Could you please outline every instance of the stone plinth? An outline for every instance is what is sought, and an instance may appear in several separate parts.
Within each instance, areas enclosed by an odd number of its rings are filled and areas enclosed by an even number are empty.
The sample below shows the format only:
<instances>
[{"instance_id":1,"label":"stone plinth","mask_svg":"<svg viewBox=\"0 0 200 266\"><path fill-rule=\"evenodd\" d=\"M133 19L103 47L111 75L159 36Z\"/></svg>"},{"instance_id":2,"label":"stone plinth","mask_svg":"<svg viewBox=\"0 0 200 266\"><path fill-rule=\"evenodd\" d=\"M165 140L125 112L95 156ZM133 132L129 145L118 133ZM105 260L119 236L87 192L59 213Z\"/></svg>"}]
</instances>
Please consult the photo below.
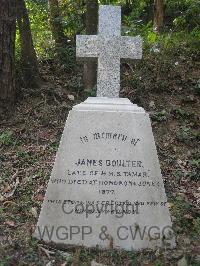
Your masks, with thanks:
<instances>
[{"instance_id":1,"label":"stone plinth","mask_svg":"<svg viewBox=\"0 0 200 266\"><path fill-rule=\"evenodd\" d=\"M128 99L96 98L88 98L85 102L75 106L69 114L62 137L54 166L40 215L35 234L37 238L49 242L88 247L111 248L130 250L136 250L166 246L171 248L175 246L175 241L172 233L170 217L156 150L149 117L144 109L132 104Z\"/></svg>"}]
</instances>

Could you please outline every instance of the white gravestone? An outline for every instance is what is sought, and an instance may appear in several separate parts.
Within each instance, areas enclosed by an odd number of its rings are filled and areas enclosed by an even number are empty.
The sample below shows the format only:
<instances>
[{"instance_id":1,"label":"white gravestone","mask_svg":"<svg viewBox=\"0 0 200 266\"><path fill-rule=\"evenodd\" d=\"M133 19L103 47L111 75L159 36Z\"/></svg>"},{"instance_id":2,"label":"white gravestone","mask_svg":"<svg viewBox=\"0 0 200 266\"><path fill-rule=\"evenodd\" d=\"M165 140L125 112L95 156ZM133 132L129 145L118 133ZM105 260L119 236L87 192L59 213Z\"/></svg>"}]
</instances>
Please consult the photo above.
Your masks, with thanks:
<instances>
[{"instance_id":1,"label":"white gravestone","mask_svg":"<svg viewBox=\"0 0 200 266\"><path fill-rule=\"evenodd\" d=\"M89 98L84 102L74 107L69 114L62 137L40 215L35 234L38 239L59 244L63 244L90 247L123 249L128 250L140 250L146 248L168 247L173 248L175 243L165 192L149 117L142 107L132 104L128 99L116 98L98 97L96 98ZM101 95L101 87L104 95L116 97L119 93L118 72L116 76L116 81L111 80L116 74L111 70L114 58L114 53L111 61L98 60L101 68L99 76L99 95ZM108 33L112 32L109 22L116 16L113 34L119 35L121 17L119 13L120 7L100 6L100 21L99 32L105 33L108 26ZM105 63L105 68L109 69L110 77L104 78L108 84L108 92L103 81L103 67ZM98 45L98 57L104 58L99 38ZM119 67L116 63L114 70L118 71ZM107 35L112 43L111 34ZM106 54L110 53L106 49L103 45ZM141 47L138 47L139 51L141 55ZM112 83L115 88L112 92ZM132 53L138 54L137 50ZM83 47L83 51L88 50ZM80 45L80 36L78 45ZM122 46L118 48L123 50Z\"/></svg>"}]
</instances>

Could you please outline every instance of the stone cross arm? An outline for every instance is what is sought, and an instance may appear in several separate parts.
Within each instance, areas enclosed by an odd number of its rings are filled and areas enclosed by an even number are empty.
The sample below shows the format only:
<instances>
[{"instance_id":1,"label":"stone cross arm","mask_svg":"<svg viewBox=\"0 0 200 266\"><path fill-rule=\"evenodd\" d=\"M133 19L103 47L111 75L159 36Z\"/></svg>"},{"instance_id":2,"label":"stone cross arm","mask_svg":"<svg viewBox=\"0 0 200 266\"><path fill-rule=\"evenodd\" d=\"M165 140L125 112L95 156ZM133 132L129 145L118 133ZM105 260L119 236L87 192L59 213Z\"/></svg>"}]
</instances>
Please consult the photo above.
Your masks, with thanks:
<instances>
[{"instance_id":1,"label":"stone cross arm","mask_svg":"<svg viewBox=\"0 0 200 266\"><path fill-rule=\"evenodd\" d=\"M77 36L76 41L77 48L76 51L77 56L82 58L86 57L91 58L108 57L112 58L113 57L119 58L141 59L142 57L142 52L141 45L142 47L141 39L139 36L135 37L123 36L113 36L111 41L109 37L107 37L96 35L84 35L82 36ZM104 48L103 50L102 52L102 48Z\"/></svg>"},{"instance_id":2,"label":"stone cross arm","mask_svg":"<svg viewBox=\"0 0 200 266\"><path fill-rule=\"evenodd\" d=\"M109 6L105 5L99 7L99 18L98 35L85 35L77 36L76 41L76 51L77 57L98 58L97 88L97 97L119 97L120 83L120 59L123 58L137 59L141 59L142 55L142 41L139 36L135 37L121 36L121 7L117 6Z\"/></svg>"}]
</instances>

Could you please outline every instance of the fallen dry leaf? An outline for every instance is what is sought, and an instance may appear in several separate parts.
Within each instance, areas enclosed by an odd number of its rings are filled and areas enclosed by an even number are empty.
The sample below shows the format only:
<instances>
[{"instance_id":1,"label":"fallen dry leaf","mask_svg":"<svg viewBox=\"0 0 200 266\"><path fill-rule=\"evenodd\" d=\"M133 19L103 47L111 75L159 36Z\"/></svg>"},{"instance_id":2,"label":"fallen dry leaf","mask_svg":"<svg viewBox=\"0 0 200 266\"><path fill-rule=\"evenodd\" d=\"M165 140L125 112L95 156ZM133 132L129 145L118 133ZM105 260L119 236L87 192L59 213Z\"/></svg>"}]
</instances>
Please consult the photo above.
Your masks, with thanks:
<instances>
[{"instance_id":1,"label":"fallen dry leaf","mask_svg":"<svg viewBox=\"0 0 200 266\"><path fill-rule=\"evenodd\" d=\"M39 201L43 201L44 199L44 195L40 194L37 194L34 198L34 200Z\"/></svg>"},{"instance_id":2,"label":"fallen dry leaf","mask_svg":"<svg viewBox=\"0 0 200 266\"><path fill-rule=\"evenodd\" d=\"M13 189L9 192L8 192L3 195L5 199L6 198L9 198L13 196L20 182L19 179L19 177L16 177L16 179Z\"/></svg>"},{"instance_id":3,"label":"fallen dry leaf","mask_svg":"<svg viewBox=\"0 0 200 266\"><path fill-rule=\"evenodd\" d=\"M5 220L5 224L11 227L15 227L16 225L14 221L10 220L6 221Z\"/></svg>"}]
</instances>

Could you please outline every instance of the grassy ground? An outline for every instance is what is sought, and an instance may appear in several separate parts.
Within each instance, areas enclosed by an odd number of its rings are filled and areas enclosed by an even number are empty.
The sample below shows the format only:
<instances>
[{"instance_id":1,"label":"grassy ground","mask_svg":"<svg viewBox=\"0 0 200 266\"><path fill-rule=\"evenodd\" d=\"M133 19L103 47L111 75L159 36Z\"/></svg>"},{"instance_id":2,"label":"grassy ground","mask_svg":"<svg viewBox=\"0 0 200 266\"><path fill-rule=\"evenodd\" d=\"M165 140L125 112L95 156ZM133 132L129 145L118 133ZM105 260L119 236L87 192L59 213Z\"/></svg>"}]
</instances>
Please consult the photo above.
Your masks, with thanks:
<instances>
[{"instance_id":1,"label":"grassy ground","mask_svg":"<svg viewBox=\"0 0 200 266\"><path fill-rule=\"evenodd\" d=\"M92 260L108 265L144 265L148 266L175 265L181 266L190 265L196 266L200 264L200 244L199 240L200 228L199 204L200 194L200 180L199 117L200 113L199 104L199 92L200 84L198 80L199 76L197 54L186 50L159 54L148 53L144 55L144 59L139 62L123 64L122 89L122 96L126 96L134 102L146 109L150 114L164 181L175 231L177 236L177 248L172 251L159 249L155 252L147 251L138 253L117 251L100 251L81 248L73 249L68 248L62 249L49 247L35 240L32 236L46 188L68 111L71 110L72 106L86 98L85 94L81 93L82 83L79 69L72 73L68 73L53 62L48 62L41 66L42 74L47 83L40 89L21 89L15 111L10 118L1 120L0 135L0 248L0 266L13 265L90 265Z\"/></svg>"}]
</instances>

